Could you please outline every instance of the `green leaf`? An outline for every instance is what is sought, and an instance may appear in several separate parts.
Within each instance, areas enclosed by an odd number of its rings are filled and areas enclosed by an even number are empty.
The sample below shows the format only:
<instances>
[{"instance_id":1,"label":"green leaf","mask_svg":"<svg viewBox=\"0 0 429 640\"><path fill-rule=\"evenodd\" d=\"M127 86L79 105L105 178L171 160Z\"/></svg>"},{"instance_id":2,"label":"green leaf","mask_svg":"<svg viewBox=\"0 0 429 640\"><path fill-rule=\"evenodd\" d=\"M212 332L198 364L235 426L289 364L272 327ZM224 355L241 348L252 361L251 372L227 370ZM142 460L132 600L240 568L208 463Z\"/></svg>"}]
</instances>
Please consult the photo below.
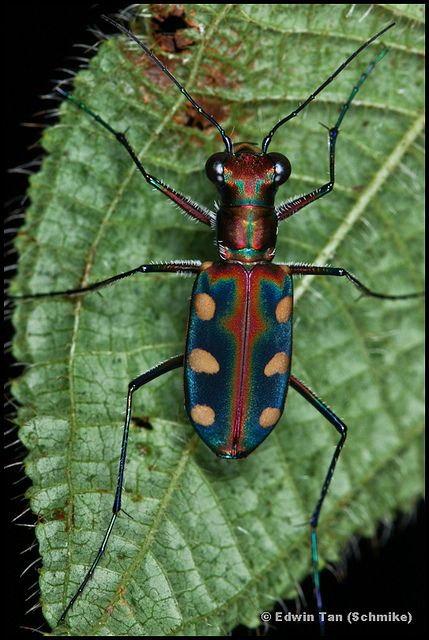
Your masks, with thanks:
<instances>
[{"instance_id":1,"label":"green leaf","mask_svg":"<svg viewBox=\"0 0 429 640\"><path fill-rule=\"evenodd\" d=\"M237 624L258 625L258 613L272 606L276 598L294 597L297 585L311 570L308 519L316 503L337 438L333 427L291 390L286 413L272 435L246 461L217 460L192 431L184 413L181 374L177 370L149 384L136 395L125 477L124 510L114 529L104 559L57 635L224 635ZM423 86L423 5L273 5L186 5L186 45L167 54L168 38L154 43L149 13L167 5L143 5L132 27L156 49L188 90L217 116L235 140L261 140L278 120L302 102L356 47L394 19L397 24L381 40L391 48L360 91L344 120L338 145L335 191L280 226L276 260L334 264L349 269L374 290L398 293L422 290ZM19 410L20 436L29 451L24 467L34 483L28 496L39 521L36 530L43 562L40 579L44 614L53 627L93 560L110 517L116 483L127 383L141 372L183 350L191 279L164 274L135 277L82 299L44 299L17 305L14 355L29 366L13 386ZM349 436L323 510L319 528L321 564L337 560L352 534L372 535L378 522L412 506L422 490L421 451L422 418L422 306L419 300L392 302L357 298L356 290L346 281L319 277L297 279L294 374L313 388L349 425ZM150 189L119 144L85 114L67 103L62 105L60 123L44 131L42 143L48 153L39 172L32 176L26 224L18 240L20 263L13 293L59 290L102 279L152 260L216 259L212 234L205 225L191 224L161 194ZM206 158L223 147L219 134L202 120L148 60L121 36L107 39L87 69L76 76L73 93L120 131L130 127L129 139L150 172L209 208L216 194L203 173ZM328 170L327 137L319 122L334 124L340 107L368 64L384 47L378 41L362 54L305 111L278 131L270 148L289 155L293 176L280 193L280 200L309 191L327 181Z\"/></svg>"}]
</instances>

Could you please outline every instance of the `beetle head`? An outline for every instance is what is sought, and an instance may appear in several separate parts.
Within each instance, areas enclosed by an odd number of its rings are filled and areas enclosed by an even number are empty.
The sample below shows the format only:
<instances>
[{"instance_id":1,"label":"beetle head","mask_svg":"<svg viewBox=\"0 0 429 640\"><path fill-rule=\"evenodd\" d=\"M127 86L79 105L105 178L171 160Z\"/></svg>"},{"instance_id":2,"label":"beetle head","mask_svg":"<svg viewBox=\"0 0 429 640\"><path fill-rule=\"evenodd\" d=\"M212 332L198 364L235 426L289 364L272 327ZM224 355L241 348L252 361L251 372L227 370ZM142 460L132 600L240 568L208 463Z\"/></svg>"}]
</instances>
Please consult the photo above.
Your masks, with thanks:
<instances>
[{"instance_id":1,"label":"beetle head","mask_svg":"<svg viewBox=\"0 0 429 640\"><path fill-rule=\"evenodd\" d=\"M222 202L235 206L245 205L268 206L273 204L275 194L279 186L288 180L291 172L291 165L287 157L279 153L263 153L256 144L244 142L233 145L233 153L220 152L210 156L206 163L206 172L208 177L216 186L222 198Z\"/></svg>"}]
</instances>

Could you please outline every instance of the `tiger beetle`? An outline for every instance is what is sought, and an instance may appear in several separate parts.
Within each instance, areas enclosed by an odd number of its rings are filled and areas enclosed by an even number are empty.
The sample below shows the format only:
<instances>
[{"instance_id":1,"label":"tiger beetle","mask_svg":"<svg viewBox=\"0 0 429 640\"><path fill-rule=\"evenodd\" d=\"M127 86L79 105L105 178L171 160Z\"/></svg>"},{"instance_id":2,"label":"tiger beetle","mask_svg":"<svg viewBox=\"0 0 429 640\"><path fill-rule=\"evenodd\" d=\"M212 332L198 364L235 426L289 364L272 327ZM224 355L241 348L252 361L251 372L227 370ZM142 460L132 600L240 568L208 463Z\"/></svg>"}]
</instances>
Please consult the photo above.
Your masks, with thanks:
<instances>
[{"instance_id":1,"label":"tiger beetle","mask_svg":"<svg viewBox=\"0 0 429 640\"><path fill-rule=\"evenodd\" d=\"M285 155L268 150L276 131L297 115L347 67L353 59L395 24L390 24L360 46L300 105L277 123L263 139L261 147L249 142L233 143L220 124L196 102L182 85L146 45L130 31L110 18L102 17L137 44L175 85L201 116L217 128L226 149L208 158L205 168L208 178L217 188L221 200L217 211L213 212L174 190L147 172L124 133L117 130L75 97L59 87L57 92L96 121L118 140L148 183L169 198L192 218L215 230L219 258L214 262L188 260L146 264L81 288L24 296L28 298L55 296L75 296L98 290L135 274L160 272L197 275L191 297L185 352L170 358L138 376L129 383L117 484L111 518L98 551L82 582L62 613L58 623L63 623L68 613L87 585L102 557L120 511L133 395L143 385L176 368L184 367L185 408L190 421L197 433L218 457L232 459L246 458L271 433L283 413L289 385L311 404L338 432L339 438L310 521L314 587L318 613L323 610L318 564L317 528L322 507L347 435L347 426L315 393L291 373L293 293L293 275L346 277L364 296L393 300L412 298L423 294L389 295L372 291L347 270L341 267L273 263L279 223L333 190L335 179L335 149L340 127L353 99L375 66L387 54L387 47L369 64L343 105L335 125L328 129L329 181L308 193L275 207L275 192L291 175L291 163ZM319 616L319 623L323 633L323 623Z\"/></svg>"}]
</instances>

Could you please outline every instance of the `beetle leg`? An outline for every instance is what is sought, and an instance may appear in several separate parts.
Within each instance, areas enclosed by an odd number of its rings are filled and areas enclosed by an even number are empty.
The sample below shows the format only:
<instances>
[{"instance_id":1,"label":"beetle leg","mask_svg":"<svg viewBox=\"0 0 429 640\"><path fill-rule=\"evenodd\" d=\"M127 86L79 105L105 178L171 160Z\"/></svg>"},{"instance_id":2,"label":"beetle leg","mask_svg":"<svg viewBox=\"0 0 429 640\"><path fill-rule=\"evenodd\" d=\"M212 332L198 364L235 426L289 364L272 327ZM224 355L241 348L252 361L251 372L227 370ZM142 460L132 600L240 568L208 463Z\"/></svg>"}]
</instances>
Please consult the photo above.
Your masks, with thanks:
<instances>
[{"instance_id":1,"label":"beetle leg","mask_svg":"<svg viewBox=\"0 0 429 640\"><path fill-rule=\"evenodd\" d=\"M87 286L59 291L23 295L21 296L11 296L11 300L30 300L40 298L44 298L59 297L63 296L72 297L85 294L108 286L118 281L139 273L146 273L163 272L180 274L193 273L199 273L202 261L194 260L184 260L182 261L176 261L154 264L144 264L132 270L118 274L107 279L93 283Z\"/></svg>"},{"instance_id":2,"label":"beetle leg","mask_svg":"<svg viewBox=\"0 0 429 640\"><path fill-rule=\"evenodd\" d=\"M317 537L317 526L322 506L332 479L336 464L346 439L347 433L347 427L316 395L313 391L292 375L290 377L290 385L304 398L311 404L333 425L340 435L340 439L337 445L330 463L318 501L315 508L311 519L312 535L311 540L312 548L313 570L314 582L318 612L322 612L322 599L321 595L318 562ZM319 616L319 624L323 630L323 623Z\"/></svg>"},{"instance_id":3,"label":"beetle leg","mask_svg":"<svg viewBox=\"0 0 429 640\"><path fill-rule=\"evenodd\" d=\"M111 133L126 150L131 157L140 172L149 184L159 190L165 195L175 202L180 208L193 218L210 226L215 220L216 214L208 209L199 204L194 202L189 198L177 192L173 189L164 184L161 180L149 174L145 169L124 133L116 130L97 114L90 109L83 103L63 89L57 88L57 93L72 103L78 108L82 110L90 116Z\"/></svg>"},{"instance_id":4,"label":"beetle leg","mask_svg":"<svg viewBox=\"0 0 429 640\"><path fill-rule=\"evenodd\" d=\"M293 200L282 203L276 210L276 214L279 221L281 221L291 216L307 205L330 192L333 189L335 180L335 145L339 131L335 126L327 131L329 131L329 163L330 179L327 183L305 195L300 196Z\"/></svg>"},{"instance_id":5,"label":"beetle leg","mask_svg":"<svg viewBox=\"0 0 429 640\"><path fill-rule=\"evenodd\" d=\"M315 275L345 277L356 286L363 296L374 297L384 299L389 299L393 300L420 297L424 295L425 291L406 294L393 295L374 292L362 283L352 274L343 268L335 267L326 267L311 265L292 264L288 266L291 274L310 275Z\"/></svg>"},{"instance_id":6,"label":"beetle leg","mask_svg":"<svg viewBox=\"0 0 429 640\"><path fill-rule=\"evenodd\" d=\"M345 115L349 108L352 101L362 85L376 65L387 53L388 49L384 48L381 52L368 66L361 76L359 80L352 90L348 98L342 107L340 114L334 127L328 128L328 132L329 148L329 167L330 179L327 183L307 194L281 204L275 211L279 221L286 219L315 200L327 194L333 189L335 180L335 145L339 132L339 128ZM308 100L312 100L316 94L313 94Z\"/></svg>"},{"instance_id":7,"label":"beetle leg","mask_svg":"<svg viewBox=\"0 0 429 640\"><path fill-rule=\"evenodd\" d=\"M118 515L121 509L121 501L123 486L124 471L130 422L132 413L132 394L148 382L176 368L183 366L184 355L182 354L173 357L159 364L136 378L129 383L123 435L122 441L117 485L112 510L112 515L100 547L94 560L78 589L64 610L59 620L59 624L63 623L68 612L73 606L75 602L87 585L104 553L109 538Z\"/></svg>"}]
</instances>

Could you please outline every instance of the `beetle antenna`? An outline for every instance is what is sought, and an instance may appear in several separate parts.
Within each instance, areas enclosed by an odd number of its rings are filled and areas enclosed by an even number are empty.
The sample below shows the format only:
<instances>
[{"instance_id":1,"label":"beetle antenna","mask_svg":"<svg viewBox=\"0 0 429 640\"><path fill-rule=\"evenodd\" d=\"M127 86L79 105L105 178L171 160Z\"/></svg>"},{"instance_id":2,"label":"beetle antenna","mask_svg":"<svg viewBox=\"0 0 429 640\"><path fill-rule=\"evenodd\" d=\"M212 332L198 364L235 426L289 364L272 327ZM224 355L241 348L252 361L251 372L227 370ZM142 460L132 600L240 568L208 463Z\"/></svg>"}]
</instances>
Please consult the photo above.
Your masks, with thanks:
<instances>
[{"instance_id":1,"label":"beetle antenna","mask_svg":"<svg viewBox=\"0 0 429 640\"><path fill-rule=\"evenodd\" d=\"M102 18L114 26L119 30L126 34L129 39L134 41L157 65L166 76L178 87L181 92L191 103L196 110L210 121L210 123L216 127L221 135L226 148L227 153L232 153L232 143L230 138L226 134L224 130L214 117L206 112L192 97L183 86L167 68L162 63L150 49L138 38L129 30L119 23L104 14Z\"/></svg>"},{"instance_id":2,"label":"beetle antenna","mask_svg":"<svg viewBox=\"0 0 429 640\"><path fill-rule=\"evenodd\" d=\"M309 96L300 106L278 122L264 139L262 145L262 149L263 153L266 153L268 147L277 129L294 117L301 111L328 85L334 80L336 76L340 74L347 65L357 56L373 42L396 24L393 22L373 36L362 45L347 58L328 79L319 86L316 91ZM383 54L388 50L384 50Z\"/></svg>"}]
</instances>

